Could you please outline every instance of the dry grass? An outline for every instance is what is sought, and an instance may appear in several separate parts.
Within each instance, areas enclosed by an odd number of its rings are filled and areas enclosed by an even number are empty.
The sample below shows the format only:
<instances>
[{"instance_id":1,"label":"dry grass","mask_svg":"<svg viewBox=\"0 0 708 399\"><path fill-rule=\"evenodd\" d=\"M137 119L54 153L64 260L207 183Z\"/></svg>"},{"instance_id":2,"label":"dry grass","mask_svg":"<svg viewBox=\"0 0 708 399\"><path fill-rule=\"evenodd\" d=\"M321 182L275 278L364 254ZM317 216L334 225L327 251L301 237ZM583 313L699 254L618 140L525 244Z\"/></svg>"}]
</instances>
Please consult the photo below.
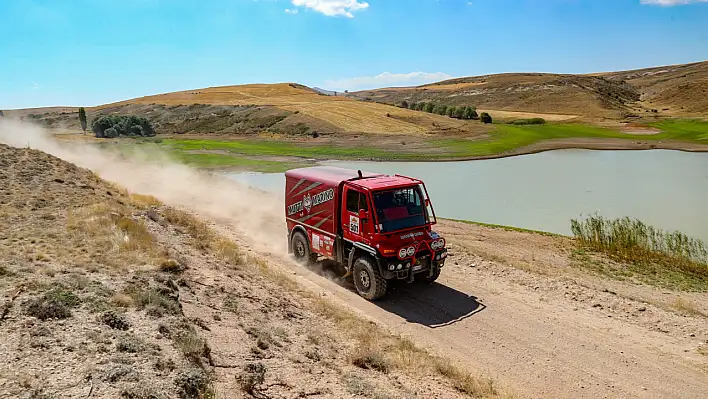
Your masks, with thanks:
<instances>
[{"instance_id":1,"label":"dry grass","mask_svg":"<svg viewBox=\"0 0 708 399\"><path fill-rule=\"evenodd\" d=\"M707 315L699 309L695 302L691 300L682 298L683 297L677 297L672 306L675 309L684 314L692 315L696 316L707 317Z\"/></svg>"},{"instance_id":2,"label":"dry grass","mask_svg":"<svg viewBox=\"0 0 708 399\"><path fill-rule=\"evenodd\" d=\"M144 209L152 207L157 207L162 205L162 202L153 196L149 195L135 194L130 194L129 199L132 204L140 208Z\"/></svg>"},{"instance_id":3,"label":"dry grass","mask_svg":"<svg viewBox=\"0 0 708 399\"><path fill-rule=\"evenodd\" d=\"M245 263L245 259L238 245L231 241L221 238L219 238L213 245L213 250L217 256L224 260L233 266L240 266Z\"/></svg>"},{"instance_id":4,"label":"dry grass","mask_svg":"<svg viewBox=\"0 0 708 399\"><path fill-rule=\"evenodd\" d=\"M165 209L163 214L168 222L174 225L183 227L189 235L191 235L193 242L197 248L204 250L208 249L217 238L208 225L190 213L172 208Z\"/></svg>"},{"instance_id":5,"label":"dry grass","mask_svg":"<svg viewBox=\"0 0 708 399\"><path fill-rule=\"evenodd\" d=\"M239 105L267 105L274 106L318 119L347 132L401 134L421 134L431 131L434 122L441 127L464 127L470 122L458 121L442 116L422 113L375 103L364 102L339 96L324 96L306 88L285 83L280 84L259 84L217 87L184 91L139 98L102 106L96 109L128 104L160 104L171 105L194 104Z\"/></svg>"}]
</instances>

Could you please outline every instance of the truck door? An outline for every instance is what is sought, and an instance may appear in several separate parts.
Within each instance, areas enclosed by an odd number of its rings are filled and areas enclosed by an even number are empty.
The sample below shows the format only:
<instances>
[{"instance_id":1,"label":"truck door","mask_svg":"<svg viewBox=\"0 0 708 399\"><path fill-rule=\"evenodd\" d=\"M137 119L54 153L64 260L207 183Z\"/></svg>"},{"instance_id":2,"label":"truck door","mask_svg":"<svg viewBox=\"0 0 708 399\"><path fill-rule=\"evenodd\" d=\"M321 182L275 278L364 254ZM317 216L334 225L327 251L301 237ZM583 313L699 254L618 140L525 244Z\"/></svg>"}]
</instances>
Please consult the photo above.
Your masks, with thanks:
<instances>
[{"instance_id":1,"label":"truck door","mask_svg":"<svg viewBox=\"0 0 708 399\"><path fill-rule=\"evenodd\" d=\"M358 242L364 241L362 239L370 234L371 217L362 220L360 216L360 210L369 211L369 208L366 194L351 187L346 187L345 198L345 206L343 210L342 221L344 234L344 238Z\"/></svg>"}]
</instances>

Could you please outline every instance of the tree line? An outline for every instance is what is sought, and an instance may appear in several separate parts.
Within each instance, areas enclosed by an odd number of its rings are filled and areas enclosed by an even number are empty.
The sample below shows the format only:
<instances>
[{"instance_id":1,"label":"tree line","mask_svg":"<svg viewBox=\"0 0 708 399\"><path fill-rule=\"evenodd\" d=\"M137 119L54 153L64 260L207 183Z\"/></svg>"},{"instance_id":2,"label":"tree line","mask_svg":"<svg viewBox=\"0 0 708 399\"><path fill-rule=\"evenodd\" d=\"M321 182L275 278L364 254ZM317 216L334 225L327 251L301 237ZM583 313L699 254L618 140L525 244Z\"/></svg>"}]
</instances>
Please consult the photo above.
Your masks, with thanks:
<instances>
[{"instance_id":1,"label":"tree line","mask_svg":"<svg viewBox=\"0 0 708 399\"><path fill-rule=\"evenodd\" d=\"M109 115L107 116L100 116L93 120L91 125L91 129L97 138L113 138L121 136L143 136L148 137L155 136L155 132L150 122L145 117L118 115ZM86 132L88 125L86 112L84 107L80 107L78 111L78 116L82 131Z\"/></svg>"},{"instance_id":2,"label":"tree line","mask_svg":"<svg viewBox=\"0 0 708 399\"><path fill-rule=\"evenodd\" d=\"M491 117L488 113L484 112L480 115L476 112L476 107L472 106L448 106L441 104L437 104L430 102L415 102L409 103L405 100L398 106L415 111L421 111L446 116L457 119L470 120L480 120L484 123L492 123Z\"/></svg>"}]
</instances>

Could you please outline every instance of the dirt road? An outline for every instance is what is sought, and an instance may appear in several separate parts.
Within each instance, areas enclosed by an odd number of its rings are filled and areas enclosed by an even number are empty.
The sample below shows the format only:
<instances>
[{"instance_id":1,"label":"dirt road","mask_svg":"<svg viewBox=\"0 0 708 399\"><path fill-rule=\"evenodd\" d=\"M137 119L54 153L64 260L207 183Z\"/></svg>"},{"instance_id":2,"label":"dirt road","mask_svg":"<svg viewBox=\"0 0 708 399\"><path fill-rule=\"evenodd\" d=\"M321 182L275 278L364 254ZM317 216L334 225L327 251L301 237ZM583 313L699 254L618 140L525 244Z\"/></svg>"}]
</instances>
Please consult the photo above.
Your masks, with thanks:
<instances>
[{"instance_id":1,"label":"dirt road","mask_svg":"<svg viewBox=\"0 0 708 399\"><path fill-rule=\"evenodd\" d=\"M293 268L292 272L323 295L336 298L366 316L436 352L443 354L478 372L486 374L524 397L539 398L581 397L586 398L705 398L708 392L708 358L696 350L708 340L708 321L705 317L681 315L665 308L661 300L646 302L652 295L665 296L669 294L646 287L640 288L570 272L565 260L563 239L486 228L444 221L439 229L449 237L452 257L437 283L429 286L400 284L393 287L389 297L372 304L357 296L349 283L336 281L332 271L322 264L312 270ZM545 271L540 267L555 267L564 274ZM283 263L279 257L272 253L270 261ZM539 269L527 271L533 263L538 263ZM694 298L705 302L705 295Z\"/></svg>"}]
</instances>

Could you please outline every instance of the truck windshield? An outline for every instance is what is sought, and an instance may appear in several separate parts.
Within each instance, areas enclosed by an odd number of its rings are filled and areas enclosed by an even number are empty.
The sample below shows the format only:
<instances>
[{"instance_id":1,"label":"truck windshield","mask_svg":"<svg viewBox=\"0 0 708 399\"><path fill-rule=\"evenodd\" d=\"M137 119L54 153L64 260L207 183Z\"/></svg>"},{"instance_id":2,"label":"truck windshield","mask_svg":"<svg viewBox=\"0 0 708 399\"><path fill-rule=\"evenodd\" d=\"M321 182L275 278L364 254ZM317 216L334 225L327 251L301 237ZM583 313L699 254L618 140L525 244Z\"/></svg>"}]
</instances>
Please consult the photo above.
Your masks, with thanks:
<instances>
[{"instance_id":1,"label":"truck windshield","mask_svg":"<svg viewBox=\"0 0 708 399\"><path fill-rule=\"evenodd\" d=\"M423 204L422 197L417 187L375 192L373 194L373 199L380 227L381 232L391 232L425 225L427 221L425 206Z\"/></svg>"}]
</instances>

